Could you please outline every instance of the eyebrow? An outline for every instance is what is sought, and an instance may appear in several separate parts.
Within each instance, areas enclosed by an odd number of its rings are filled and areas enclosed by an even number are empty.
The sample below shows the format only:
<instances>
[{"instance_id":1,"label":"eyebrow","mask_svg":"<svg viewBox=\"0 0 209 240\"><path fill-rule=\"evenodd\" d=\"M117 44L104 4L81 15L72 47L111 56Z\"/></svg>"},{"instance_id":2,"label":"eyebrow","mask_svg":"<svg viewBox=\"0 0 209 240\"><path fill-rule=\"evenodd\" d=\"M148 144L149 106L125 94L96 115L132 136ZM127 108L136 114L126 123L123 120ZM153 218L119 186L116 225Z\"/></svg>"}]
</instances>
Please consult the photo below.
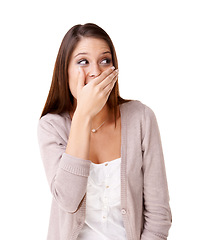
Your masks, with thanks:
<instances>
[{"instance_id":1,"label":"eyebrow","mask_svg":"<svg viewBox=\"0 0 209 240\"><path fill-rule=\"evenodd\" d=\"M74 58L78 56L79 55L85 55L89 53L84 52L82 53L78 53L77 56L76 54ZM111 53L110 51L106 51L101 54L102 55L108 53L112 54Z\"/></svg>"}]
</instances>

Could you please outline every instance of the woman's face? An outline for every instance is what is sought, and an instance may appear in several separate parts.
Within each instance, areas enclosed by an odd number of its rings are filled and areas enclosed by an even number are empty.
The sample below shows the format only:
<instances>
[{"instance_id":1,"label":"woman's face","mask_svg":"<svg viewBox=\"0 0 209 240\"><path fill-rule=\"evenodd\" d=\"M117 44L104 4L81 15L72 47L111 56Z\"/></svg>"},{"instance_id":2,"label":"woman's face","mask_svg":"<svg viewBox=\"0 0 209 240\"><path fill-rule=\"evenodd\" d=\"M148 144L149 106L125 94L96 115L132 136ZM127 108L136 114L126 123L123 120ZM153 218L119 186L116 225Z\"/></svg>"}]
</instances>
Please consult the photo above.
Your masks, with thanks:
<instances>
[{"instance_id":1,"label":"woman's face","mask_svg":"<svg viewBox=\"0 0 209 240\"><path fill-rule=\"evenodd\" d=\"M91 37L85 37L80 40L72 54L71 57L68 68L69 83L71 94L72 92L73 97L77 99L77 83L78 79L77 78L79 71L79 67L83 68L83 70L85 74L85 80L84 84L88 84L92 79L98 76L105 70L113 65L112 59L112 55L109 47L105 40L93 38Z\"/></svg>"}]
</instances>

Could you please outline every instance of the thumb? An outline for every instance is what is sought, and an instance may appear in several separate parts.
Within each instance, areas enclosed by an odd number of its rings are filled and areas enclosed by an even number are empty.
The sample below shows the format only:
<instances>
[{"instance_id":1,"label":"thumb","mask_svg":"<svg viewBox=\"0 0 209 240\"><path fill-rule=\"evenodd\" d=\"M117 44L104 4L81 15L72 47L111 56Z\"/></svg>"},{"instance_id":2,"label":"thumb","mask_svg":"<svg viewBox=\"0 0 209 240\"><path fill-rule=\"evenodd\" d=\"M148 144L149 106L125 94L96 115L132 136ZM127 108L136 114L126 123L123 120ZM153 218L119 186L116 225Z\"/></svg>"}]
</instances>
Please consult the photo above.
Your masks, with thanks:
<instances>
[{"instance_id":1,"label":"thumb","mask_svg":"<svg viewBox=\"0 0 209 240\"><path fill-rule=\"evenodd\" d=\"M85 75L83 70L80 66L78 69L79 70L78 79L78 84L77 87L78 85L79 90L85 86Z\"/></svg>"}]
</instances>

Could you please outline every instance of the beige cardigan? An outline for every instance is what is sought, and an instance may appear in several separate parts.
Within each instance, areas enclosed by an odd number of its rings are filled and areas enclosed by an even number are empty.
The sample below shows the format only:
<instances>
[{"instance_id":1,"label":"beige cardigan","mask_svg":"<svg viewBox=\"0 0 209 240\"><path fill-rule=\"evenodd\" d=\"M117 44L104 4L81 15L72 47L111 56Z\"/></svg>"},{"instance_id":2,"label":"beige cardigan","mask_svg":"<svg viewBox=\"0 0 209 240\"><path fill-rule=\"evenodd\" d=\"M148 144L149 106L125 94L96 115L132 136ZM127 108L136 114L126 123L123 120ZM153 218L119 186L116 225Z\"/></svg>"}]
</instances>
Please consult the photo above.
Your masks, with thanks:
<instances>
[{"instance_id":1,"label":"beige cardigan","mask_svg":"<svg viewBox=\"0 0 209 240\"><path fill-rule=\"evenodd\" d=\"M121 212L128 240L166 240L172 221L172 217L169 202L169 195L163 154L160 134L155 114L150 108L138 100L133 100L120 105L121 123ZM86 190L91 161L75 157L65 153L70 130L71 122L70 116L66 112L62 114L54 114L48 113L39 120L37 129L40 152L49 186L52 195L51 210L47 240L75 240L84 224L86 203Z\"/></svg>"}]
</instances>

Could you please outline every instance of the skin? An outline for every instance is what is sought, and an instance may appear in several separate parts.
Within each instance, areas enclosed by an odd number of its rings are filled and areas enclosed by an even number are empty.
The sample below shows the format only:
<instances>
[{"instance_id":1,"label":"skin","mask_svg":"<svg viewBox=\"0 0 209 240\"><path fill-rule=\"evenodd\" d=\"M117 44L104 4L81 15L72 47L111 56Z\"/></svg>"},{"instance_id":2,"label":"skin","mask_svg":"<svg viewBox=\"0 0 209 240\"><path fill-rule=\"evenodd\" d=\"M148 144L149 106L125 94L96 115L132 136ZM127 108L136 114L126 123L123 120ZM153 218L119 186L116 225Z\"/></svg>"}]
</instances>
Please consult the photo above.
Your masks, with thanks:
<instances>
[{"instance_id":1,"label":"skin","mask_svg":"<svg viewBox=\"0 0 209 240\"><path fill-rule=\"evenodd\" d=\"M69 64L68 71L69 80L69 84L70 90L74 98L75 106L74 104L74 109L76 109L78 92L77 92L79 69L80 66L84 79L84 86L89 83L95 78L99 76L113 65L112 60L112 55L109 47L105 40L93 38L85 37L80 40L72 54ZM92 119L92 127L98 127L104 120L108 119L109 123L113 121L113 114L108 107L106 102L104 106ZM71 117L74 115L71 113Z\"/></svg>"}]
</instances>

